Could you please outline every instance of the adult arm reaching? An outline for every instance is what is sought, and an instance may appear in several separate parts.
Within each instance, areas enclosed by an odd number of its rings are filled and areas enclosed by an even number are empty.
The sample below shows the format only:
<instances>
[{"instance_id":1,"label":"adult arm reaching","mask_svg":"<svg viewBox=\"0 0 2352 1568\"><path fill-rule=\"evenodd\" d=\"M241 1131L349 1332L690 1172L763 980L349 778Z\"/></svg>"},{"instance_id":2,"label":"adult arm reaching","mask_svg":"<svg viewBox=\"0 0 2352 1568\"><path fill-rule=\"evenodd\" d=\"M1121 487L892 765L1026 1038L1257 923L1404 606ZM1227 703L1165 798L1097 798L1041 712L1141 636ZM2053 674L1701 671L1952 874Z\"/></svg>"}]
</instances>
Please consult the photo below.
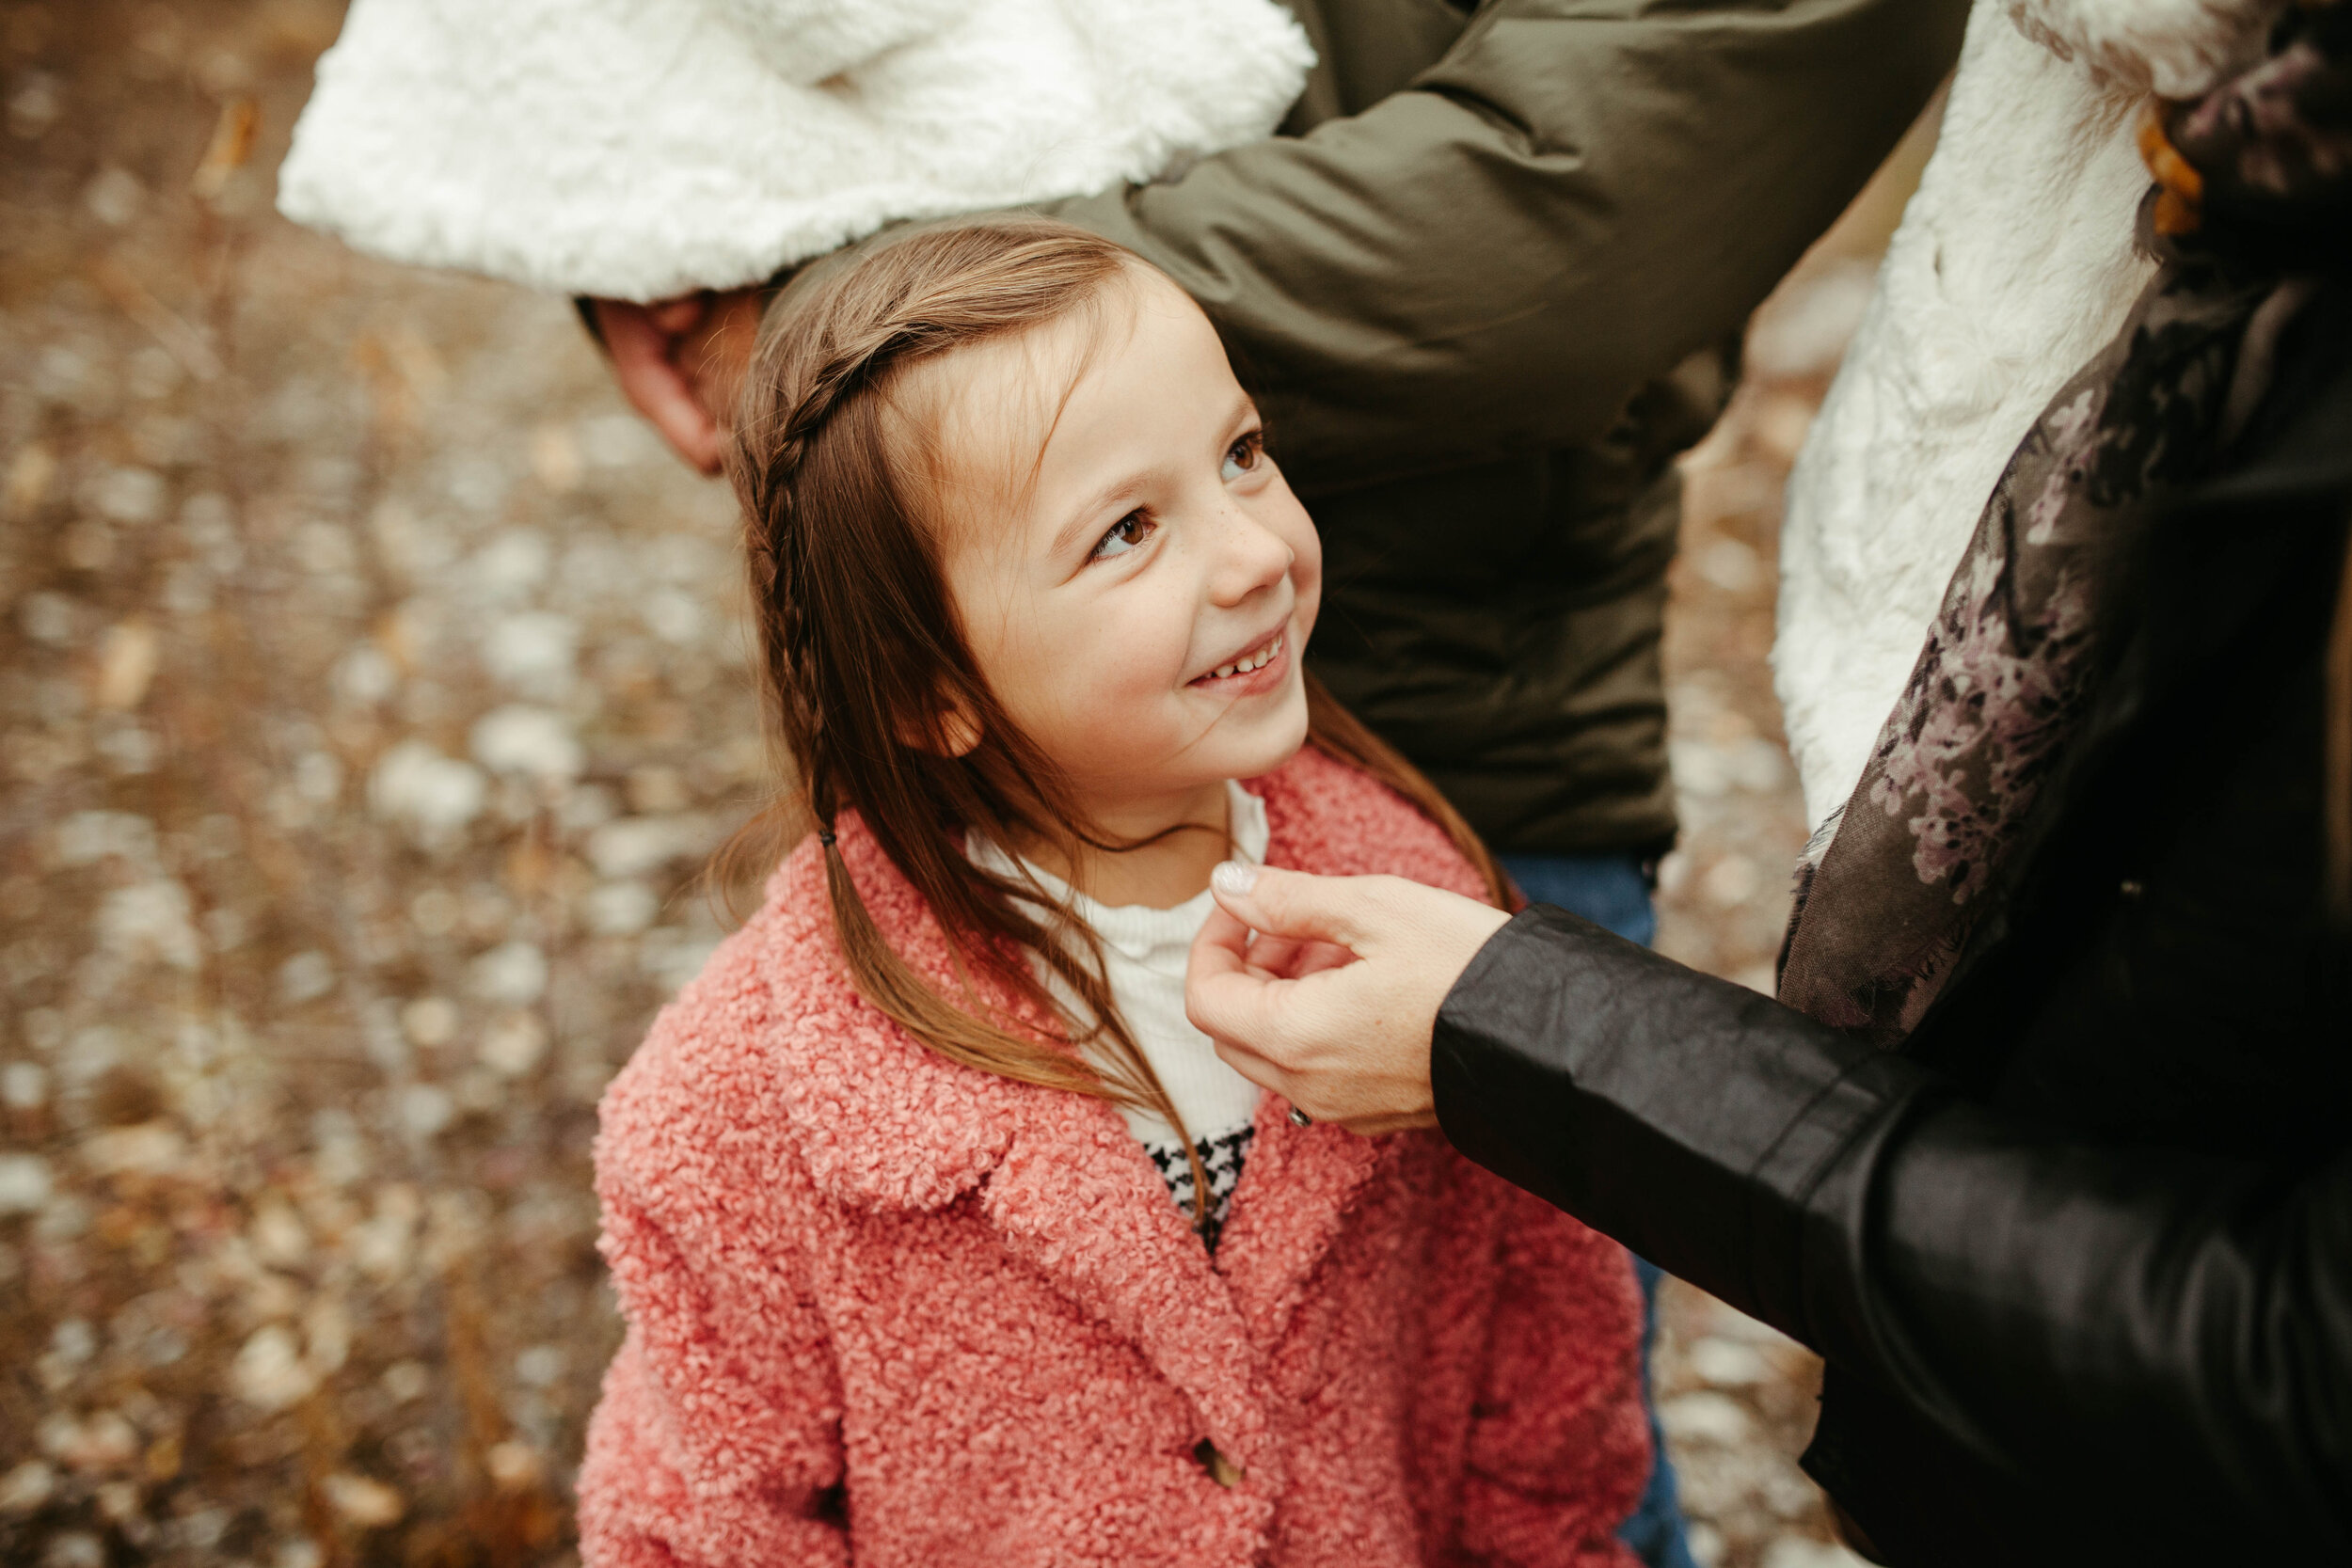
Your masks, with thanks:
<instances>
[{"instance_id":1,"label":"adult arm reaching","mask_svg":"<svg viewBox=\"0 0 2352 1568\"><path fill-rule=\"evenodd\" d=\"M2219 1528L2352 1544L2352 1430L2340 1414L2352 1406L2352 1156L2298 1170L2098 1142L1971 1103L1933 1070L1834 1032L1747 989L1710 978L1541 905L1510 918L1459 897L1384 878L1325 879L1270 869L1216 883L1222 911L1197 943L1187 1004L1233 1066L1309 1112L1369 1133L1435 1118L1463 1152L1697 1285L1818 1350L1837 1369L1928 1417L1952 1443L2005 1472L2069 1474L2071 1494L2095 1512L2193 1496ZM1312 942L1340 943L1357 961L1326 968L1298 961Z\"/></svg>"}]
</instances>

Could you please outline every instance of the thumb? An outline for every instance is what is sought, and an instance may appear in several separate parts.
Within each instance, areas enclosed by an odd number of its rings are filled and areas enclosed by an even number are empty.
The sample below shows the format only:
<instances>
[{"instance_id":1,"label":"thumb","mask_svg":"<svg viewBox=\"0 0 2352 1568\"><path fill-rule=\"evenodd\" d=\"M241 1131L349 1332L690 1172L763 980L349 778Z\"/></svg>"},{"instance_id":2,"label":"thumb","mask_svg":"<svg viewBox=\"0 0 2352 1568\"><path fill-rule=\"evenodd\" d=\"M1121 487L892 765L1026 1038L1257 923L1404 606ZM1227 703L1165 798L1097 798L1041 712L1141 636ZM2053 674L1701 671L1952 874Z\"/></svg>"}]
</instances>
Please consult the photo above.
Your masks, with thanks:
<instances>
[{"instance_id":1,"label":"thumb","mask_svg":"<svg viewBox=\"0 0 2352 1568\"><path fill-rule=\"evenodd\" d=\"M1258 933L1297 941L1322 941L1355 949L1364 932L1366 915L1375 897L1367 884L1375 879L1328 877L1229 861L1216 866L1210 882L1217 905Z\"/></svg>"}]
</instances>

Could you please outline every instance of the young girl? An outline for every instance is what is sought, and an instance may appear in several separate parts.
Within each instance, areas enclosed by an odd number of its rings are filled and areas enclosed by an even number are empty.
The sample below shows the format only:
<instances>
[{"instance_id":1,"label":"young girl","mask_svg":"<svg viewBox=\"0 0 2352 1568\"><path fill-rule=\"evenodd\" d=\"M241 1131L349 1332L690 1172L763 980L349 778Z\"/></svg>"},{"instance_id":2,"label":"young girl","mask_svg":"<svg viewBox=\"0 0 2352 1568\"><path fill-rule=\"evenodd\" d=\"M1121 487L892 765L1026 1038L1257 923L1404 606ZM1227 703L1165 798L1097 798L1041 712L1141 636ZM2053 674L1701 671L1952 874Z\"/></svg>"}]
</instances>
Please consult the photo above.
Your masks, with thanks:
<instances>
[{"instance_id":1,"label":"young girl","mask_svg":"<svg viewBox=\"0 0 2352 1568\"><path fill-rule=\"evenodd\" d=\"M840 257L796 281L771 312L733 442L769 694L808 835L771 880L765 906L669 1010L607 1097L597 1157L606 1254L629 1326L593 1426L580 1488L583 1554L591 1564L1217 1565L1630 1564L1613 1531L1634 1503L1648 1460L1636 1379L1637 1297L1623 1252L1418 1132L1368 1140L1298 1117L1228 1068L1183 1016L1183 971L1216 863L1233 856L1331 873L1391 873L1500 897L1493 863L1425 782L1329 701L1302 669L1320 595L1320 547L1206 319L1178 288L1106 241L1040 220L916 229Z\"/></svg>"}]
</instances>

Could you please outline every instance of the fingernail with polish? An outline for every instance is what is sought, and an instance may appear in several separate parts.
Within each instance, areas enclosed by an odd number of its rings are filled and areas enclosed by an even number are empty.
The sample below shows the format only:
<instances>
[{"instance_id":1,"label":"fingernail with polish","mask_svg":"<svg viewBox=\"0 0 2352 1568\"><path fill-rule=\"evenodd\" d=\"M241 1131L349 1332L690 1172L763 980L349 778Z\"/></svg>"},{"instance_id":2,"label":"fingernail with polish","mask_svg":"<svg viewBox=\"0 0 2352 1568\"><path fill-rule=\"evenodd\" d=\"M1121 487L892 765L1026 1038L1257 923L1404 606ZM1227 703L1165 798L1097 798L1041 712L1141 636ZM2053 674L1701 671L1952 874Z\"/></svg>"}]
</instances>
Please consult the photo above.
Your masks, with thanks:
<instances>
[{"instance_id":1,"label":"fingernail with polish","mask_svg":"<svg viewBox=\"0 0 2352 1568\"><path fill-rule=\"evenodd\" d=\"M1258 867L1246 862L1229 861L1216 865L1212 874L1212 884L1216 892L1232 896L1246 896L1251 892L1258 876Z\"/></svg>"}]
</instances>

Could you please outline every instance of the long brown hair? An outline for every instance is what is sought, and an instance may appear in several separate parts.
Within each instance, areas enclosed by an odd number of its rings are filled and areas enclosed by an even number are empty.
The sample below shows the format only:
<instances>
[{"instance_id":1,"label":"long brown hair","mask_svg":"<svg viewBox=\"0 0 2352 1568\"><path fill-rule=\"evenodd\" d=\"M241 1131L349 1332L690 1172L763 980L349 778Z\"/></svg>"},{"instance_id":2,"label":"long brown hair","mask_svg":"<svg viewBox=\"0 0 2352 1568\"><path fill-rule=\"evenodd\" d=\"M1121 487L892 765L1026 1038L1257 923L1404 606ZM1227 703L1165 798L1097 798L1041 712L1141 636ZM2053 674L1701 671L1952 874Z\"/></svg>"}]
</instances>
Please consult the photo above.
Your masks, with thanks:
<instances>
[{"instance_id":1,"label":"long brown hair","mask_svg":"<svg viewBox=\"0 0 2352 1568\"><path fill-rule=\"evenodd\" d=\"M1021 333L1093 308L1140 261L1106 240L1056 221L1018 217L938 224L894 234L825 261L795 280L767 313L728 445L727 469L742 507L766 710L791 787L728 847L733 862L768 861L812 824L822 833L833 917L849 974L863 996L946 1058L1005 1077L1152 1111L1179 1132L1193 1166L1196 1225L1205 1220L1208 1185L1185 1128L1114 1004L1095 933L1034 883L984 871L962 851L966 832L1004 846L1046 844L1074 866L1087 849L1117 851L1084 822L1061 768L1012 723L975 662L942 571L923 433L893 394L911 368L972 344ZM893 948L872 917L831 832L841 812L853 811L940 922L965 983L960 999L941 995ZM1311 743L1379 779L1428 814L1483 873L1499 902L1506 886L1491 856L1436 788L1308 678ZM977 971L1061 1030L1042 1038L978 1000ZM978 742L959 756L944 731L949 714L968 720ZM1079 1006L1063 1008L1022 956L1032 958Z\"/></svg>"}]
</instances>

